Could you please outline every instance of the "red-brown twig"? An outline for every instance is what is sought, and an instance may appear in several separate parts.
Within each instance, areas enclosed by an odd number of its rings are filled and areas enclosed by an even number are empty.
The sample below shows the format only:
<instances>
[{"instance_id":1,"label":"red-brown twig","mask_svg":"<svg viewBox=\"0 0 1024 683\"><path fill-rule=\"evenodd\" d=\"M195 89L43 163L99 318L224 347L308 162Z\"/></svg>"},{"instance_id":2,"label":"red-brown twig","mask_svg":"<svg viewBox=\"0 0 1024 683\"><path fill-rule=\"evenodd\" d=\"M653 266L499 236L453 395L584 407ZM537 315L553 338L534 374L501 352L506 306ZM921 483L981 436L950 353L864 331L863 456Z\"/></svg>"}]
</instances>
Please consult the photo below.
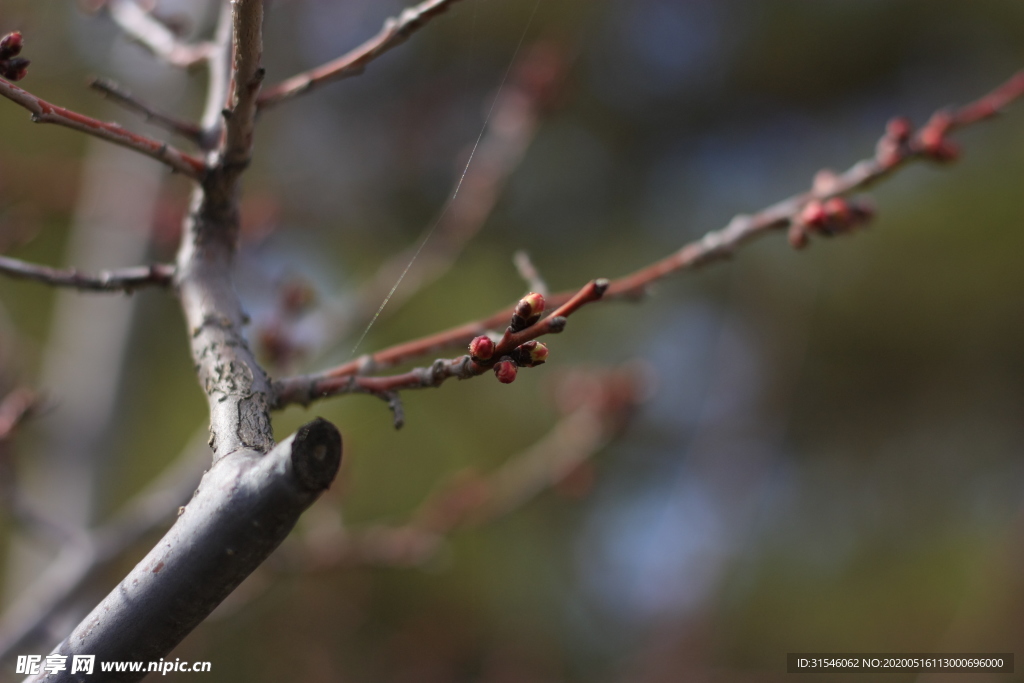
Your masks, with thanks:
<instances>
[{"instance_id":1,"label":"red-brown twig","mask_svg":"<svg viewBox=\"0 0 1024 683\"><path fill-rule=\"evenodd\" d=\"M513 513L546 491L564 482L626 429L635 407L647 392L642 372L631 364L620 368L597 371L574 371L560 383L558 392L563 415L549 432L527 449L510 457L492 473L467 472L457 476L425 499L407 523L397 527L375 526L359 529L347 529L328 520L324 532L313 529L301 540L292 545L282 559L295 571L322 571L357 565L416 565L428 561L446 537L462 528L480 526Z\"/></svg>"},{"instance_id":2,"label":"red-brown twig","mask_svg":"<svg viewBox=\"0 0 1024 683\"><path fill-rule=\"evenodd\" d=\"M114 123L103 122L50 103L22 89L3 79L0 79L0 94L31 112L33 122L57 124L133 150L162 162L174 170L194 179L201 179L207 171L204 162L169 145L129 131Z\"/></svg>"},{"instance_id":3,"label":"red-brown twig","mask_svg":"<svg viewBox=\"0 0 1024 683\"><path fill-rule=\"evenodd\" d=\"M396 17L389 17L377 35L339 58L315 68L297 75L264 90L259 99L259 107L265 108L295 97L330 82L360 74L369 62L408 39L413 33L424 26L432 19L446 11L459 0L427 0L408 8Z\"/></svg>"},{"instance_id":4,"label":"red-brown twig","mask_svg":"<svg viewBox=\"0 0 1024 683\"><path fill-rule=\"evenodd\" d=\"M811 202L822 202L863 190L912 161L924 160L951 161L958 151L946 137L948 133L993 117L1024 94L1024 72L1019 72L999 87L975 101L957 109L937 111L914 135L904 119L893 120L880 140L874 157L860 161L841 174L819 173L812 189L788 198L754 214L737 216L724 228L710 232L667 257L633 273L611 281L603 299L641 297L651 284L671 274L727 258L748 241L773 231L795 226L803 228L801 215ZM278 404L301 403L321 397L315 390L323 383L329 395L334 395L345 384L344 379L365 371L385 368L445 349L464 346L477 336L506 325L512 310L510 306L490 316L437 333L393 346L318 374L279 381ZM423 369L384 380L384 384L398 384L402 388L412 388L414 373L424 373ZM549 305L558 306L568 302L575 292L560 292L547 297ZM351 380L355 387L371 378ZM303 393L304 388L314 389L313 393ZM416 386L437 386L428 382Z\"/></svg>"},{"instance_id":5,"label":"red-brown twig","mask_svg":"<svg viewBox=\"0 0 1024 683\"><path fill-rule=\"evenodd\" d=\"M187 139L198 145L202 143L203 131L198 124L180 119L158 111L109 79L97 78L90 82L90 87L100 92L103 96L121 106L143 117L146 121Z\"/></svg>"},{"instance_id":6,"label":"red-brown twig","mask_svg":"<svg viewBox=\"0 0 1024 683\"><path fill-rule=\"evenodd\" d=\"M35 264L0 255L0 272L10 277L32 280L54 286L65 287L88 291L109 292L130 292L148 286L169 286L172 282L175 268L166 264L159 264L114 270L102 271L94 275L80 273L73 269L61 270Z\"/></svg>"},{"instance_id":7,"label":"red-brown twig","mask_svg":"<svg viewBox=\"0 0 1024 683\"><path fill-rule=\"evenodd\" d=\"M103 3L113 19L124 32L163 61L179 67L190 68L198 65L208 59L215 47L212 43L205 42L194 44L185 43L179 40L172 30L133 0L108 0Z\"/></svg>"},{"instance_id":8,"label":"red-brown twig","mask_svg":"<svg viewBox=\"0 0 1024 683\"><path fill-rule=\"evenodd\" d=\"M397 392L403 390L437 387L449 378L467 379L486 373L502 358L521 345L544 335L563 331L568 317L585 305L601 298L609 286L608 280L599 279L590 282L549 315L531 326L517 332L509 328L495 346L491 360L477 361L466 355L451 359L438 359L428 367L415 368L404 373L388 376L369 376L353 374L361 369L359 360L321 374L300 376L273 382L274 408L280 408L294 403L307 404L313 400L350 393L362 393L377 396L386 400L395 412L396 426L401 427L400 405L397 399Z\"/></svg>"}]
</instances>

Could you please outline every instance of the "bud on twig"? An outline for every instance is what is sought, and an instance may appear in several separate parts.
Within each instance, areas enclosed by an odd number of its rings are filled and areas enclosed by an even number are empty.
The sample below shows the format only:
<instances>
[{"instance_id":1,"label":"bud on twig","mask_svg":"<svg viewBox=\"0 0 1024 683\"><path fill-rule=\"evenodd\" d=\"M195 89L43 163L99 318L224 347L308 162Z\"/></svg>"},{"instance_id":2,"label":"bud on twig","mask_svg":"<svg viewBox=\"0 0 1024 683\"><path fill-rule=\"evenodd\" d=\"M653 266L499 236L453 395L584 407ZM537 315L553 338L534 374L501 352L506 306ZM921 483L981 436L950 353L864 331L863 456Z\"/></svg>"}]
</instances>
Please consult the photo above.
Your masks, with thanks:
<instances>
[{"instance_id":1,"label":"bud on twig","mask_svg":"<svg viewBox=\"0 0 1024 683\"><path fill-rule=\"evenodd\" d=\"M30 61L17 56L21 52L23 45L22 35L18 32L12 32L0 39L0 76L11 81L18 81L25 77Z\"/></svg>"},{"instance_id":2,"label":"bud on twig","mask_svg":"<svg viewBox=\"0 0 1024 683\"><path fill-rule=\"evenodd\" d=\"M494 372L499 381L504 384L509 384L515 381L517 374L517 365L511 360L502 360L494 365Z\"/></svg>"},{"instance_id":3,"label":"bud on twig","mask_svg":"<svg viewBox=\"0 0 1024 683\"><path fill-rule=\"evenodd\" d=\"M548 347L544 344L535 340L531 340L521 345L514 350L513 355L513 359L516 364L522 367L534 367L543 364L548 356L549 352Z\"/></svg>"},{"instance_id":4,"label":"bud on twig","mask_svg":"<svg viewBox=\"0 0 1024 683\"><path fill-rule=\"evenodd\" d=\"M481 335L473 339L470 343L469 348L470 355L474 361L488 361L493 355L495 346L493 341L487 335Z\"/></svg>"},{"instance_id":5,"label":"bud on twig","mask_svg":"<svg viewBox=\"0 0 1024 683\"><path fill-rule=\"evenodd\" d=\"M510 327L513 332L517 332L528 327L538 322L545 308L545 304L544 297L538 293L534 292L528 294L520 300L514 310Z\"/></svg>"},{"instance_id":6,"label":"bud on twig","mask_svg":"<svg viewBox=\"0 0 1024 683\"><path fill-rule=\"evenodd\" d=\"M790 226L788 237L792 246L797 249L807 246L809 233L813 232L825 236L833 236L848 233L868 222L874 215L874 207L866 201L850 201L842 197L831 197L823 202L818 200L812 200L807 203Z\"/></svg>"},{"instance_id":7,"label":"bud on twig","mask_svg":"<svg viewBox=\"0 0 1024 683\"><path fill-rule=\"evenodd\" d=\"M919 139L923 153L935 162L949 162L957 159L960 152L958 146L946 138L953 121L950 114L943 112L934 115L925 127L920 131Z\"/></svg>"},{"instance_id":8,"label":"bud on twig","mask_svg":"<svg viewBox=\"0 0 1024 683\"><path fill-rule=\"evenodd\" d=\"M0 41L0 60L7 60L16 56L20 53L23 46L23 39L20 32L13 32L4 36Z\"/></svg>"}]
</instances>

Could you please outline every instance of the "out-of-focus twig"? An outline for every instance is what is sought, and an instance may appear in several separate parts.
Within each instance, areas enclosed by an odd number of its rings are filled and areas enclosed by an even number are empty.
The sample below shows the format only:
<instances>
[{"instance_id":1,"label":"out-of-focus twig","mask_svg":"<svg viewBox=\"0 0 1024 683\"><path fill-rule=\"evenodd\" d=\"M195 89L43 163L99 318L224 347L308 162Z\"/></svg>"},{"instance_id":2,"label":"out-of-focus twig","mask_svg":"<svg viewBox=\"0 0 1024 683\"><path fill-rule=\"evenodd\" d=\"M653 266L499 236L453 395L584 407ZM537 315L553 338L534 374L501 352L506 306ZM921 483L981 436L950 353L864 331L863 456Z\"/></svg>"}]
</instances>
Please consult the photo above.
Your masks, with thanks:
<instances>
[{"instance_id":1,"label":"out-of-focus twig","mask_svg":"<svg viewBox=\"0 0 1024 683\"><path fill-rule=\"evenodd\" d=\"M169 286L173 280L174 266L166 264L158 264L114 270L101 271L94 275L81 273L74 269L55 269L0 255L0 272L10 277L31 280L58 287L65 287L87 291L112 292L129 292L149 286Z\"/></svg>"},{"instance_id":2,"label":"out-of-focus twig","mask_svg":"<svg viewBox=\"0 0 1024 683\"><path fill-rule=\"evenodd\" d=\"M527 251L523 250L518 250L512 258L518 272L526 283L530 291L538 292L545 297L549 297L549 289L547 284L533 263Z\"/></svg>"},{"instance_id":3,"label":"out-of-focus twig","mask_svg":"<svg viewBox=\"0 0 1024 683\"><path fill-rule=\"evenodd\" d=\"M382 54L402 43L431 20L447 10L459 0L427 0L408 8L396 17L389 17L377 35L339 58L308 71L296 75L263 91L259 98L259 108L266 108L295 97L327 83L360 74L370 62Z\"/></svg>"},{"instance_id":4,"label":"out-of-focus twig","mask_svg":"<svg viewBox=\"0 0 1024 683\"><path fill-rule=\"evenodd\" d=\"M115 123L103 122L50 103L0 78L0 94L31 112L33 122L54 124L75 130L120 146L125 147L162 162L174 170L196 180L201 179L206 171L205 165L201 160L170 145L127 130Z\"/></svg>"},{"instance_id":5,"label":"out-of-focus twig","mask_svg":"<svg viewBox=\"0 0 1024 683\"><path fill-rule=\"evenodd\" d=\"M144 120L198 144L202 142L202 130L200 126L192 122L186 121L156 110L150 105L140 100L131 93L111 80L103 78L96 78L89 83L90 87L104 95L108 99L130 111L142 116Z\"/></svg>"},{"instance_id":6,"label":"out-of-focus twig","mask_svg":"<svg viewBox=\"0 0 1024 683\"><path fill-rule=\"evenodd\" d=\"M102 5L109 13L111 17L125 33L160 59L175 66L190 68L198 65L208 58L215 47L212 43L206 42L191 44L181 41L173 31L150 12L144 9L134 0L103 0Z\"/></svg>"},{"instance_id":7,"label":"out-of-focus twig","mask_svg":"<svg viewBox=\"0 0 1024 683\"><path fill-rule=\"evenodd\" d=\"M562 417L548 434L489 474L463 473L425 500L408 523L397 527L379 526L356 529L333 526L324 533L312 532L288 547L282 558L285 567L293 571L320 571L355 565L419 565L431 558L447 536L461 528L485 524L514 512L550 488L562 482L602 449L626 427L635 407L648 393L649 375L639 364L628 364L617 369L575 370L562 380L558 393Z\"/></svg>"}]
</instances>

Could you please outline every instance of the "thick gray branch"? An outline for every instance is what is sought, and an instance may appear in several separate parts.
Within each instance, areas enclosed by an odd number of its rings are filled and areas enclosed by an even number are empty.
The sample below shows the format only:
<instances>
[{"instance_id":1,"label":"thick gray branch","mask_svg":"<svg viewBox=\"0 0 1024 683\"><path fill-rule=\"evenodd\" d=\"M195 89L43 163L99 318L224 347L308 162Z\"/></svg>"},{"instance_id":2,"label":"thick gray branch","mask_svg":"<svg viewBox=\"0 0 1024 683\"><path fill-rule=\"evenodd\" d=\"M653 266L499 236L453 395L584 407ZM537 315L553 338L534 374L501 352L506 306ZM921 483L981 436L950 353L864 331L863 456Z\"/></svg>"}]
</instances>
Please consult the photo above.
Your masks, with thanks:
<instances>
[{"instance_id":1,"label":"thick gray branch","mask_svg":"<svg viewBox=\"0 0 1024 683\"><path fill-rule=\"evenodd\" d=\"M341 460L341 435L331 423L318 418L266 454L251 450L236 451L216 462L200 483L200 488L172 528L130 574L112 591L55 651L64 655L91 654L99 661L156 661L167 654L282 542L301 514L332 482ZM53 683L86 680L80 673L73 676L66 671L54 677L40 675L28 680ZM112 674L88 680L135 681L145 676L145 672Z\"/></svg>"}]
</instances>

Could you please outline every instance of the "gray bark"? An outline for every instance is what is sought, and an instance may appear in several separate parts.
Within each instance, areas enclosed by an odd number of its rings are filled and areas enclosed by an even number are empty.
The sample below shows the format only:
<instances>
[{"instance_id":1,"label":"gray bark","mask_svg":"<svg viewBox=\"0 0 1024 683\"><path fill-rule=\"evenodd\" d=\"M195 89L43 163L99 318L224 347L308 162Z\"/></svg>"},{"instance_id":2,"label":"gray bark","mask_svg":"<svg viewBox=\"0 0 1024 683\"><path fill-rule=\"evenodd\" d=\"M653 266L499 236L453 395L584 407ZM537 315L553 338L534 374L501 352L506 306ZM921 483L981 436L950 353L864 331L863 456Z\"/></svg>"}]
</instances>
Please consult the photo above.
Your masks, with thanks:
<instances>
[{"instance_id":1,"label":"gray bark","mask_svg":"<svg viewBox=\"0 0 1024 683\"><path fill-rule=\"evenodd\" d=\"M56 653L68 656L68 668L60 674L31 676L30 681L66 682L75 681L138 681L147 672L100 673L101 661L155 661L165 656L282 542L301 514L332 482L341 460L341 435L333 425L319 417L267 453L244 449L222 456L204 477L195 496L163 539L57 648ZM96 655L96 669L93 675L69 674L72 655Z\"/></svg>"}]
</instances>

